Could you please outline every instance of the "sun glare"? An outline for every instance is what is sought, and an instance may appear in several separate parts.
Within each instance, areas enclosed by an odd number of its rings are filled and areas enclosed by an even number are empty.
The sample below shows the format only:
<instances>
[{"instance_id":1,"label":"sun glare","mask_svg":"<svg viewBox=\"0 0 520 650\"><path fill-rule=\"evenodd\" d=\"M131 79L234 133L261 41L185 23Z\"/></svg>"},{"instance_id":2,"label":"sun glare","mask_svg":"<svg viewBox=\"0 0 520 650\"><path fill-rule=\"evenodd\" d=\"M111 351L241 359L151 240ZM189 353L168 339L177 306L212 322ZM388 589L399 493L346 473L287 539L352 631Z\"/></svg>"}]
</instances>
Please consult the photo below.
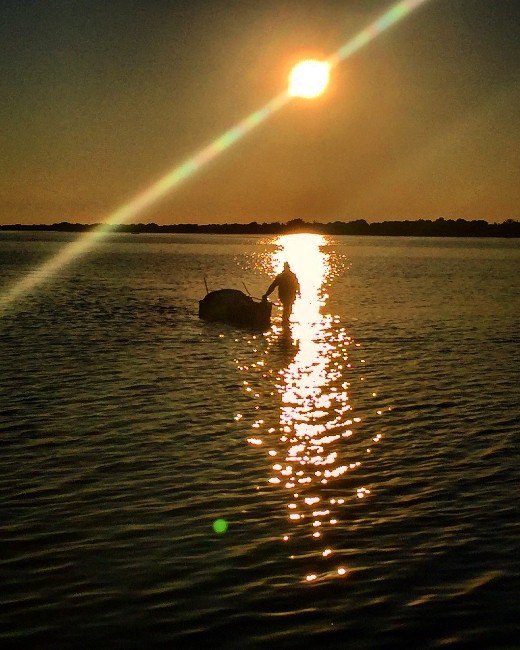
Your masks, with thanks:
<instances>
[{"instance_id":1,"label":"sun glare","mask_svg":"<svg viewBox=\"0 0 520 650\"><path fill-rule=\"evenodd\" d=\"M321 321L320 308L323 303L323 285L330 272L330 266L329 255L323 249L328 244L327 240L322 234L298 233L278 237L276 241L278 248L272 259L273 273L278 273L282 271L284 262L288 262L299 281L301 294L294 304L294 321L304 328L308 328L310 323L315 323Z\"/></svg>"},{"instance_id":2,"label":"sun glare","mask_svg":"<svg viewBox=\"0 0 520 650\"><path fill-rule=\"evenodd\" d=\"M314 98L322 94L327 86L329 80L330 64L324 61L312 60L300 61L292 70L289 79L289 95L293 97Z\"/></svg>"}]
</instances>

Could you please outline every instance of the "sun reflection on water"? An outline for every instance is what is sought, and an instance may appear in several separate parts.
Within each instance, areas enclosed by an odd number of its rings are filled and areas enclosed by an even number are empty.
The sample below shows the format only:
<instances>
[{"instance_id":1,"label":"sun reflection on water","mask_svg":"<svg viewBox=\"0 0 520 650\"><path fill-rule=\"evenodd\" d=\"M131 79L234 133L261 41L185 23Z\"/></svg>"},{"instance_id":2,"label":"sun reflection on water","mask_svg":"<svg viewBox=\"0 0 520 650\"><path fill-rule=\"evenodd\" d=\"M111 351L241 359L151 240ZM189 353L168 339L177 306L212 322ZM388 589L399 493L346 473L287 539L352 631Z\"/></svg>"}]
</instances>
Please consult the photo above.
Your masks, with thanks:
<instances>
[{"instance_id":1,"label":"sun reflection on water","mask_svg":"<svg viewBox=\"0 0 520 650\"><path fill-rule=\"evenodd\" d=\"M303 234L298 234L282 236L276 240L277 248L271 259L271 274L274 275L282 271L284 262L288 262L298 278L300 283L300 295L294 303L292 321L295 328L294 334L296 338L303 337L306 341L311 338L313 326L318 326L321 320L320 309L325 303L327 296L325 292L324 285L331 271L329 253L324 251L327 241L324 236L316 234Z\"/></svg>"},{"instance_id":2,"label":"sun reflection on water","mask_svg":"<svg viewBox=\"0 0 520 650\"><path fill-rule=\"evenodd\" d=\"M259 398L255 410L269 409L272 415L273 399L278 395L277 420L267 416L258 417L252 425L253 432L247 439L251 445L266 449L270 465L269 476L265 478L272 489L282 490L286 501L287 529L281 537L282 542L291 546L290 560L302 558L305 564L302 574L303 583L345 576L346 570L339 563L329 536L341 521L343 505L347 497L344 476L357 470L362 464L346 445L362 419L353 416L349 396L351 364L349 360L349 346L356 345L337 317L325 312L328 284L341 267L327 238L317 234L282 235L273 241L276 250L261 260L261 268L272 277L281 271L287 261L300 282L300 294L295 303L289 325L282 326L280 315L275 317L274 325L265 336L267 344L261 359L256 358L250 366L239 366L239 370L259 372L257 383L250 375L250 381L243 381L245 390ZM370 491L356 487L349 490L351 499L364 497ZM309 567L309 556L317 561ZM311 549L301 548L310 542Z\"/></svg>"}]
</instances>

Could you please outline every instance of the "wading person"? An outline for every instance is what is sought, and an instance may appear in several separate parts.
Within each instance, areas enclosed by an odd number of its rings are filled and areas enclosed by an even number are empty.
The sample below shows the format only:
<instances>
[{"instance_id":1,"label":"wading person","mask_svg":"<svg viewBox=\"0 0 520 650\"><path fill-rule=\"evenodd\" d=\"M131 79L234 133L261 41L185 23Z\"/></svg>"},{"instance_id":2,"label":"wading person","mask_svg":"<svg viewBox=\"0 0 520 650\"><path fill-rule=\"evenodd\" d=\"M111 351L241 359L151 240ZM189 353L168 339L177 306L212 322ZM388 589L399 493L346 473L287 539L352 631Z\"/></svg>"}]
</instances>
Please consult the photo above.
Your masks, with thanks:
<instances>
[{"instance_id":1,"label":"wading person","mask_svg":"<svg viewBox=\"0 0 520 650\"><path fill-rule=\"evenodd\" d=\"M283 323L287 323L290 317L295 299L300 292L300 286L296 275L291 270L289 264L285 261L283 271L277 275L261 299L266 300L276 287L278 287L278 294L283 306L283 312L282 319Z\"/></svg>"}]
</instances>

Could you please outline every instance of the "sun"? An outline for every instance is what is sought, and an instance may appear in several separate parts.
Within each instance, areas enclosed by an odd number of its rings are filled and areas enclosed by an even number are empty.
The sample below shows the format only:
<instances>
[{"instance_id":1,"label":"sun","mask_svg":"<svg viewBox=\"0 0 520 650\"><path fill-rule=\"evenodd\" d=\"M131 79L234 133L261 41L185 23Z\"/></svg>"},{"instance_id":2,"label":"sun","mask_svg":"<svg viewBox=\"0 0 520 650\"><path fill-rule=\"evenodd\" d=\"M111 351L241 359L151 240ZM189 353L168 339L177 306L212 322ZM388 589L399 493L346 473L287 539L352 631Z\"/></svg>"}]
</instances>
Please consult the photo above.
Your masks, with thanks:
<instances>
[{"instance_id":1,"label":"sun","mask_svg":"<svg viewBox=\"0 0 520 650\"><path fill-rule=\"evenodd\" d=\"M314 98L322 94L327 86L329 79L330 66L327 62L316 60L305 60L298 63L292 70L289 77L289 87L288 92L291 97Z\"/></svg>"}]
</instances>

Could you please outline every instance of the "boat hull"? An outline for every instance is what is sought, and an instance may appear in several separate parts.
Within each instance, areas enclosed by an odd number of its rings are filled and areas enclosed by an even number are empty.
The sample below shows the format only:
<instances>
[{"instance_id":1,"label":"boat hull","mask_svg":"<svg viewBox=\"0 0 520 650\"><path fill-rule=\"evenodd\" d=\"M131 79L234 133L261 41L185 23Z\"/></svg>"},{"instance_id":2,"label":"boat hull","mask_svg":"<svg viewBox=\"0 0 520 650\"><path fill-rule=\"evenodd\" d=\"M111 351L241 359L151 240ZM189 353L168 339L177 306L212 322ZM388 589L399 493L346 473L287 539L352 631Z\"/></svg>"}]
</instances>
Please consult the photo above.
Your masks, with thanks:
<instances>
[{"instance_id":1,"label":"boat hull","mask_svg":"<svg viewBox=\"0 0 520 650\"><path fill-rule=\"evenodd\" d=\"M256 301L239 290L231 289L221 289L207 294L199 303L199 318L212 322L222 322L241 327L259 330L267 330L270 326L272 304L266 300Z\"/></svg>"}]
</instances>

